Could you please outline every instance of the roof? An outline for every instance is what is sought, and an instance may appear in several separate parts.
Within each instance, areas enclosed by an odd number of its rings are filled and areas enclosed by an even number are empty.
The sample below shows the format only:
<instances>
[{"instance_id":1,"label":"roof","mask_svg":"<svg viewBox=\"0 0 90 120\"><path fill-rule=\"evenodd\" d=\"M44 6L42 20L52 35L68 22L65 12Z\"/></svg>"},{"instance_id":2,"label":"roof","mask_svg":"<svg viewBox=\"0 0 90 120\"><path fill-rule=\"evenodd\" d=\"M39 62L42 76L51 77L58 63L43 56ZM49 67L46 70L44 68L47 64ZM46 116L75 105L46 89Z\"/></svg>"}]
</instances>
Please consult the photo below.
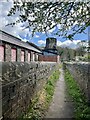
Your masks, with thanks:
<instances>
[{"instance_id":1,"label":"roof","mask_svg":"<svg viewBox=\"0 0 90 120\"><path fill-rule=\"evenodd\" d=\"M0 40L1 40L8 43L14 44L14 45L22 47L27 49L30 50L40 53L42 53L41 49L37 46L34 44L29 42L25 42L21 40L21 39L14 36L1 30L0 31Z\"/></svg>"},{"instance_id":2,"label":"roof","mask_svg":"<svg viewBox=\"0 0 90 120\"><path fill-rule=\"evenodd\" d=\"M41 50L44 52L55 54L57 55L58 54L57 49L53 50L55 49L47 49L49 50L46 49Z\"/></svg>"},{"instance_id":3,"label":"roof","mask_svg":"<svg viewBox=\"0 0 90 120\"><path fill-rule=\"evenodd\" d=\"M36 45L34 43L30 42L27 41L27 43L31 45L41 51L41 49Z\"/></svg>"}]
</instances>

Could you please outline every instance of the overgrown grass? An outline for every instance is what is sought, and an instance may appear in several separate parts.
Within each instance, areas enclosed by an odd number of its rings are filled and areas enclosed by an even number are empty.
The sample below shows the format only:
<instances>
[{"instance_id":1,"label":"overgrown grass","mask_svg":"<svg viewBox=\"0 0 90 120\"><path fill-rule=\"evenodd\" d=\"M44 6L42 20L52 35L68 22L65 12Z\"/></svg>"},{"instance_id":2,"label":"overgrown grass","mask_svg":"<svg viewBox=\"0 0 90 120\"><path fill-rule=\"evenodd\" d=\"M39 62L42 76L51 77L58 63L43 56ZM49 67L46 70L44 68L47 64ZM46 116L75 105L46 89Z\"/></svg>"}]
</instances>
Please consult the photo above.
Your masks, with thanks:
<instances>
[{"instance_id":1,"label":"overgrown grass","mask_svg":"<svg viewBox=\"0 0 90 120\"><path fill-rule=\"evenodd\" d=\"M36 97L32 100L32 104L31 104L29 109L26 115L24 115L22 119L27 119L28 118L32 120L40 120L44 117L46 110L47 110L52 99L53 93L54 95L55 84L56 82L59 78L59 74L60 74L59 70L55 70L57 71L54 71L52 75L51 75L47 81L47 82L44 87L43 90L42 90L39 92L38 92Z\"/></svg>"},{"instance_id":2,"label":"overgrown grass","mask_svg":"<svg viewBox=\"0 0 90 120\"><path fill-rule=\"evenodd\" d=\"M69 94L73 99L75 106L75 116L76 120L78 120L85 119L83 120L88 119L90 120L90 108L87 103L87 101L84 95L81 91L77 83L71 75L68 70L65 70L65 79L67 86L67 90Z\"/></svg>"},{"instance_id":3,"label":"overgrown grass","mask_svg":"<svg viewBox=\"0 0 90 120\"><path fill-rule=\"evenodd\" d=\"M51 99L54 93L55 84L56 82L59 78L59 71L55 71L51 77L50 75L50 77L46 84L44 90L45 88L46 94L46 100L48 103Z\"/></svg>"}]
</instances>

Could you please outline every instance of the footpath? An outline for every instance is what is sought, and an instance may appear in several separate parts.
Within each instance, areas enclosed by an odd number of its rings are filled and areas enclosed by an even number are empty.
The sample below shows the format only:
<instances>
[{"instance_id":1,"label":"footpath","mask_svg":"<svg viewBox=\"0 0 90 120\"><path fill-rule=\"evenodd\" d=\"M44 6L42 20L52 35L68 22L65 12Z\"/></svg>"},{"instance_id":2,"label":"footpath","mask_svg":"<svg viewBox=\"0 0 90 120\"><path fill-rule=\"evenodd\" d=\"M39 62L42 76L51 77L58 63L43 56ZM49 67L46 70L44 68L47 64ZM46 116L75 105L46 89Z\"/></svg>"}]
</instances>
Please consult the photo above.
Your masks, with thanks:
<instances>
[{"instance_id":1,"label":"footpath","mask_svg":"<svg viewBox=\"0 0 90 120\"><path fill-rule=\"evenodd\" d=\"M74 112L74 107L73 103L71 99L67 94L66 84L65 83L64 76L64 72L62 68L60 68L60 77L56 84L55 90L54 94L53 99L48 110L46 114L46 117L44 118L73 118Z\"/></svg>"}]
</instances>

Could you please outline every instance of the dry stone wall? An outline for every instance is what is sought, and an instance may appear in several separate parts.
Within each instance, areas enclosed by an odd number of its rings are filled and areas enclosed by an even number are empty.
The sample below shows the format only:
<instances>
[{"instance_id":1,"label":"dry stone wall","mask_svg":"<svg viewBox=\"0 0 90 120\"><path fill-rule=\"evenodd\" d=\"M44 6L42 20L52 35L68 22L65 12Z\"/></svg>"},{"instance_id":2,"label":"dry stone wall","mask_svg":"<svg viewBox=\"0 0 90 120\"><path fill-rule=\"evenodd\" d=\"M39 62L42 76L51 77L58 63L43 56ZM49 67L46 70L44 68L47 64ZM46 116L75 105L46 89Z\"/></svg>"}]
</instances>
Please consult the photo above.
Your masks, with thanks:
<instances>
[{"instance_id":1,"label":"dry stone wall","mask_svg":"<svg viewBox=\"0 0 90 120\"><path fill-rule=\"evenodd\" d=\"M2 99L2 112L3 118L7 118L7 117L11 118L15 118L26 112L28 107L29 107L31 100L34 94L41 89L44 83L50 75L51 74L53 70L55 70L56 63L43 63L29 62L31 63L23 62L2 62L1 64L0 62L0 66L2 69L1 73L0 75L2 79L2 98L0 98L1 101Z\"/></svg>"},{"instance_id":2,"label":"dry stone wall","mask_svg":"<svg viewBox=\"0 0 90 120\"><path fill-rule=\"evenodd\" d=\"M68 63L64 63L66 67L70 72L75 79L78 83L81 89L87 98L89 104L90 106L90 63L86 62L66 62Z\"/></svg>"}]
</instances>

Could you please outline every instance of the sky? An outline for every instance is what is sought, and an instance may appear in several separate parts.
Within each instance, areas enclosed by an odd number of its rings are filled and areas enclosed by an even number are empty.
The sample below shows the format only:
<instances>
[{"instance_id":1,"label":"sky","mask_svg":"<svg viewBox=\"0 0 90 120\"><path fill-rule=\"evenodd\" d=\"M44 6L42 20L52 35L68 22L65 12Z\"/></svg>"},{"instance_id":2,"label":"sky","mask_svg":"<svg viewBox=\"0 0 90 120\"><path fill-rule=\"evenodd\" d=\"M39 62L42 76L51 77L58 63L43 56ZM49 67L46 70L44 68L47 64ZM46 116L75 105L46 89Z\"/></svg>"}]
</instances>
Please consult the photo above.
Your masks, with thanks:
<instances>
[{"instance_id":1,"label":"sky","mask_svg":"<svg viewBox=\"0 0 90 120\"><path fill-rule=\"evenodd\" d=\"M12 17L9 17L7 16L8 12L12 6L13 5L12 0L8 0L10 1L8 3L7 0L1 0L0 5L0 19L1 17L0 22L0 29L6 32L19 38L23 40L24 41L28 41L32 42L37 45L40 46L45 46L47 36L48 37L55 37L57 40L57 46L61 46L66 47L66 46L71 48L75 48L77 47L77 43L81 41L82 40L88 40L88 34L87 36L88 30L87 28L85 31L86 34L83 33L75 35L74 38L73 42L69 40L67 40L64 38L57 36L51 34L54 33L54 31L55 31L60 27L59 24L57 28L55 28L51 29L48 33L48 35L47 35L44 33L38 33L40 32L35 33L35 34L32 38L31 32L27 29L25 29L23 30L24 23L22 23L18 24L13 27L9 26L4 26L7 25L9 23L13 22L18 19L19 14L18 13Z\"/></svg>"}]
</instances>

